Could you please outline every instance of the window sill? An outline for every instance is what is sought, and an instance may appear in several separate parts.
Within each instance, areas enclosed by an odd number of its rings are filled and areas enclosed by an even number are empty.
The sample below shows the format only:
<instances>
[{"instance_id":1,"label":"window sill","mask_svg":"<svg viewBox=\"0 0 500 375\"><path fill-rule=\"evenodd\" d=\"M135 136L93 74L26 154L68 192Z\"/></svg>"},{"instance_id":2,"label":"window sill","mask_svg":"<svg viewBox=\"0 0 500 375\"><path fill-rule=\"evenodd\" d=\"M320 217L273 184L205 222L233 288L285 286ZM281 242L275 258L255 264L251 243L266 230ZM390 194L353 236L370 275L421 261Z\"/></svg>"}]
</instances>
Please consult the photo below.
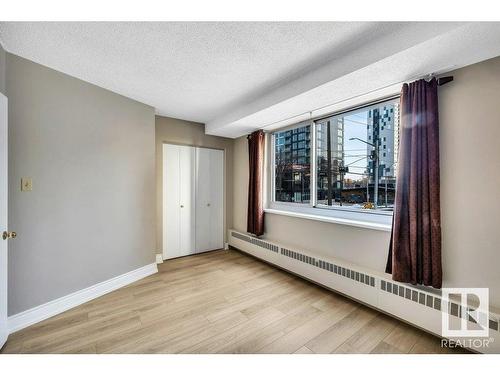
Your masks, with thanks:
<instances>
[{"instance_id":1,"label":"window sill","mask_svg":"<svg viewBox=\"0 0 500 375\"><path fill-rule=\"evenodd\" d=\"M343 214L344 217L340 217L334 210L327 210L329 211L328 215L321 215L315 212L311 212L311 210L317 211L317 208L306 208L302 207L294 208L289 207L283 208L277 208L273 207L264 209L264 212L272 214L281 215L305 219L351 226L381 231L390 232L392 224L392 215L378 215L377 221L373 219L374 214L366 213L355 213Z\"/></svg>"}]
</instances>

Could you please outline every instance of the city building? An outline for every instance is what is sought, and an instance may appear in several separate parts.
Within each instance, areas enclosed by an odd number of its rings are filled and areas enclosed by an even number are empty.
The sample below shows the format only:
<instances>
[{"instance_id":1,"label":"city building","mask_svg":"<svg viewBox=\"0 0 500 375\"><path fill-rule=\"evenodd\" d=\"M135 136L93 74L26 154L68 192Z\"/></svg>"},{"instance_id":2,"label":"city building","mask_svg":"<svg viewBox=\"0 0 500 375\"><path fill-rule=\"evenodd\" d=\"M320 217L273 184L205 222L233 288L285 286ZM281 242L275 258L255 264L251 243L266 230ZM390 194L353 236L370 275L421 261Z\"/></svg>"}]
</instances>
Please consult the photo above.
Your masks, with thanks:
<instances>
[{"instance_id":1,"label":"city building","mask_svg":"<svg viewBox=\"0 0 500 375\"><path fill-rule=\"evenodd\" d=\"M317 155L317 200L318 204L325 204L332 205L333 201L340 199L344 181L344 173L341 171L344 164L344 117L332 117L317 122L316 127L317 139L316 143Z\"/></svg>"},{"instance_id":2,"label":"city building","mask_svg":"<svg viewBox=\"0 0 500 375\"><path fill-rule=\"evenodd\" d=\"M391 104L374 108L368 111L367 126L367 141L372 144L378 143L379 149L379 169L378 174L379 182L386 181L391 184L395 184L397 161L397 157L399 142L399 104ZM368 172L370 176L370 183L374 183L375 177L375 160L369 158L368 167ZM367 145L367 154L370 155L374 149L371 145Z\"/></svg>"},{"instance_id":3,"label":"city building","mask_svg":"<svg viewBox=\"0 0 500 375\"><path fill-rule=\"evenodd\" d=\"M275 161L276 165L275 172L275 199L280 201L289 202L296 202L307 203L310 199L310 166L311 144L310 130L312 126L308 125L281 132L275 133Z\"/></svg>"}]
</instances>

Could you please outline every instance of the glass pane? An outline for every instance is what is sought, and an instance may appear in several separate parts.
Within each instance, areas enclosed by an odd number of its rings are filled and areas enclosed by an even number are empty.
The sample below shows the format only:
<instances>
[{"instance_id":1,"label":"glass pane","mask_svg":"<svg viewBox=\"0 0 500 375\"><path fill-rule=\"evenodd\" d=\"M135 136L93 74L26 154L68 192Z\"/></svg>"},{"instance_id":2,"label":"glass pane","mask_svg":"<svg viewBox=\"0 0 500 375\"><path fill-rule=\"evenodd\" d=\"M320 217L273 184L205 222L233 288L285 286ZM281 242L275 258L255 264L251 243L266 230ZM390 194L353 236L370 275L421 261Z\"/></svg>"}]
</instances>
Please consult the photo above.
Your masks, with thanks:
<instances>
[{"instance_id":1,"label":"glass pane","mask_svg":"<svg viewBox=\"0 0 500 375\"><path fill-rule=\"evenodd\" d=\"M396 100L352 112L318 121L316 125L317 133L317 205L339 206L393 210L397 160L399 138L399 104ZM374 200L377 193L378 199Z\"/></svg>"},{"instance_id":2,"label":"glass pane","mask_svg":"<svg viewBox=\"0 0 500 375\"><path fill-rule=\"evenodd\" d=\"M310 199L310 156L311 152L310 129L310 125L289 130L275 133L275 201L286 202L309 203Z\"/></svg>"}]
</instances>

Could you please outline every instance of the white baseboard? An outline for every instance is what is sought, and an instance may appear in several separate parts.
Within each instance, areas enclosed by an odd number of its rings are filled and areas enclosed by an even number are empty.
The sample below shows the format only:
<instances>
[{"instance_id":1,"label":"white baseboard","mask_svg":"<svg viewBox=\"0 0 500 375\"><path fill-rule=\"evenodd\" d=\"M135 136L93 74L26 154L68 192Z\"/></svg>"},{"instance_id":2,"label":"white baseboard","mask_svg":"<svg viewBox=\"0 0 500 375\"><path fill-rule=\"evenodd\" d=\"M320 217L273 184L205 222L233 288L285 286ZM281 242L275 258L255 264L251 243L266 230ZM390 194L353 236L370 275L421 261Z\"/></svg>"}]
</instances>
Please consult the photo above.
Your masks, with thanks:
<instances>
[{"instance_id":1,"label":"white baseboard","mask_svg":"<svg viewBox=\"0 0 500 375\"><path fill-rule=\"evenodd\" d=\"M7 333L8 332L4 329L1 329L0 332L0 349L2 348L6 341L8 336Z\"/></svg>"},{"instance_id":2,"label":"white baseboard","mask_svg":"<svg viewBox=\"0 0 500 375\"><path fill-rule=\"evenodd\" d=\"M118 276L73 293L8 317L8 324L9 332L12 333L56 315L89 301L120 288L153 274L158 272L156 263L153 263Z\"/></svg>"},{"instance_id":3,"label":"white baseboard","mask_svg":"<svg viewBox=\"0 0 500 375\"><path fill-rule=\"evenodd\" d=\"M161 254L156 254L156 263L159 264L163 263L163 255Z\"/></svg>"}]
</instances>

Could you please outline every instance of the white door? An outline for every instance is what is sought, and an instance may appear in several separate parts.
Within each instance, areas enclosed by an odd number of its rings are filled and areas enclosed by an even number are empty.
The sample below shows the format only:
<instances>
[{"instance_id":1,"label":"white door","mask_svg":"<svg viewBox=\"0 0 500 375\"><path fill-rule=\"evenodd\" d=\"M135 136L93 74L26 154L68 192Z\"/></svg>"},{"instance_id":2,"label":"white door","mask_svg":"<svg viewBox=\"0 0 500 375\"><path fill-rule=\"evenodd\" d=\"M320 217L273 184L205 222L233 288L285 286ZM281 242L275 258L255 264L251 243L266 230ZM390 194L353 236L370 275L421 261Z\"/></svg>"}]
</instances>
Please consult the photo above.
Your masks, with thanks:
<instances>
[{"instance_id":1,"label":"white door","mask_svg":"<svg viewBox=\"0 0 500 375\"><path fill-rule=\"evenodd\" d=\"M163 258L168 259L188 255L195 253L195 151L194 147L167 144L163 144Z\"/></svg>"},{"instance_id":2,"label":"white door","mask_svg":"<svg viewBox=\"0 0 500 375\"><path fill-rule=\"evenodd\" d=\"M180 200L180 231L180 250L181 256L187 255L195 253L195 191L196 187L195 183L196 179L195 174L195 148L188 146L179 146L180 153L179 157L180 161L179 164Z\"/></svg>"},{"instance_id":3,"label":"white door","mask_svg":"<svg viewBox=\"0 0 500 375\"><path fill-rule=\"evenodd\" d=\"M223 230L224 218L223 214L224 178L224 153L220 150L165 144L163 150L163 258L168 259L210 250L223 248Z\"/></svg>"},{"instance_id":4,"label":"white door","mask_svg":"<svg viewBox=\"0 0 500 375\"><path fill-rule=\"evenodd\" d=\"M9 234L8 229L8 213L7 209L8 193L8 156L7 103L7 99L4 95L0 93L0 176L0 230L2 237L0 240L0 349L4 344L8 336L7 321L7 283L8 243L7 238Z\"/></svg>"},{"instance_id":5,"label":"white door","mask_svg":"<svg viewBox=\"0 0 500 375\"><path fill-rule=\"evenodd\" d=\"M180 170L179 166L180 160L180 153L179 146L174 145L164 144L163 147L163 259L181 256L180 247L180 183Z\"/></svg>"},{"instance_id":6,"label":"white door","mask_svg":"<svg viewBox=\"0 0 500 375\"><path fill-rule=\"evenodd\" d=\"M210 188L210 249L219 249L223 248L224 222L224 152L221 150L210 150L210 176L211 174Z\"/></svg>"},{"instance_id":7,"label":"white door","mask_svg":"<svg viewBox=\"0 0 500 375\"><path fill-rule=\"evenodd\" d=\"M198 148L196 153L197 157L196 174L197 178L196 207L196 248L197 252L219 249L223 247L223 228L224 218L223 214L224 178L223 174L224 158L224 154L222 150Z\"/></svg>"},{"instance_id":8,"label":"white door","mask_svg":"<svg viewBox=\"0 0 500 375\"><path fill-rule=\"evenodd\" d=\"M211 205L211 182L212 178L211 171L211 150L206 148L197 148L196 151L196 252L201 252L211 250L211 243L210 239L211 235L211 229L210 225L211 219L210 213Z\"/></svg>"}]
</instances>

